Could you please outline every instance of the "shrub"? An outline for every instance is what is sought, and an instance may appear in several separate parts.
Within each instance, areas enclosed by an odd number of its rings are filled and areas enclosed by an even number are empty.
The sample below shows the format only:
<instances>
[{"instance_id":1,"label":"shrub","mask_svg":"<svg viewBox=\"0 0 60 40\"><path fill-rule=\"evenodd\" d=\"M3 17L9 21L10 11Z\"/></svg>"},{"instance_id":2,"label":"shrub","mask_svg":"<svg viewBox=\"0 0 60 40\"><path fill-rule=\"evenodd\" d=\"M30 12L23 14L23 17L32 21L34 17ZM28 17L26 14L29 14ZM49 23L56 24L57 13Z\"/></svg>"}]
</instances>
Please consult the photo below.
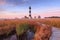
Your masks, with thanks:
<instances>
[{"instance_id":1,"label":"shrub","mask_svg":"<svg viewBox=\"0 0 60 40\"><path fill-rule=\"evenodd\" d=\"M22 24L18 24L16 28L16 31L17 35L20 35L27 31L29 28L29 24L27 23L20 23Z\"/></svg>"}]
</instances>

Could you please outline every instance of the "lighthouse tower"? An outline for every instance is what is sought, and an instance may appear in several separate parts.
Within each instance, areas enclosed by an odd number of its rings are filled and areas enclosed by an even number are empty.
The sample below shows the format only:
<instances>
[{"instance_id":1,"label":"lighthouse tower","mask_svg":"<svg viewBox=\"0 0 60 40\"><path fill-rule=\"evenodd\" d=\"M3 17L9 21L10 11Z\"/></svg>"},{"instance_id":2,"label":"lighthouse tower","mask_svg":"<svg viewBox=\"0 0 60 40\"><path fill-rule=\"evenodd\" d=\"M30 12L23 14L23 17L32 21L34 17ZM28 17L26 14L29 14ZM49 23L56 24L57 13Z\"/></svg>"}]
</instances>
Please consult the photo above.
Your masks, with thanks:
<instances>
[{"instance_id":1,"label":"lighthouse tower","mask_svg":"<svg viewBox=\"0 0 60 40\"><path fill-rule=\"evenodd\" d=\"M29 6L29 18L31 19L32 18L31 13L31 6Z\"/></svg>"}]
</instances>

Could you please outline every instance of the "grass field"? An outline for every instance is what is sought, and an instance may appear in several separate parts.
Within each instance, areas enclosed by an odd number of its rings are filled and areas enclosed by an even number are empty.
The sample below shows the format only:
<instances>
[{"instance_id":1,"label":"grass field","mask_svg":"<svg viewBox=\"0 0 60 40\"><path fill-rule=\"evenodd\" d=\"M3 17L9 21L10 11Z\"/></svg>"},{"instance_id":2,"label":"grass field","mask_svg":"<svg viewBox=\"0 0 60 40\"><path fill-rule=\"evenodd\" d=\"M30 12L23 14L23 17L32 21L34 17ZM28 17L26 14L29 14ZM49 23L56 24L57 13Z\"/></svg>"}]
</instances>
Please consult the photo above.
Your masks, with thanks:
<instances>
[{"instance_id":1,"label":"grass field","mask_svg":"<svg viewBox=\"0 0 60 40\"><path fill-rule=\"evenodd\" d=\"M60 19L58 18L46 18L44 19L10 19L0 20L0 35L6 34L7 35L8 35L14 31L12 30L16 30L18 36L19 35L23 33L25 33L23 32L29 29L29 26L32 31L37 33L37 35L40 29L40 25L38 25L38 23L43 24L49 25L50 27L54 27L52 26L60 28ZM43 29L43 28L42 27L42 29Z\"/></svg>"},{"instance_id":2,"label":"grass field","mask_svg":"<svg viewBox=\"0 0 60 40\"><path fill-rule=\"evenodd\" d=\"M2 20L0 20L0 34L12 32L10 31L12 30L20 24L26 22L31 24L32 26L32 24L35 25L36 25L36 22L38 22L42 24L46 24L52 26L60 28L60 19L58 18L48 18L44 19L12 19L8 20L10 19L6 20L8 19Z\"/></svg>"},{"instance_id":3,"label":"grass field","mask_svg":"<svg viewBox=\"0 0 60 40\"><path fill-rule=\"evenodd\" d=\"M45 24L49 24L48 25L60 28L60 18L49 18L45 19L44 25Z\"/></svg>"}]
</instances>

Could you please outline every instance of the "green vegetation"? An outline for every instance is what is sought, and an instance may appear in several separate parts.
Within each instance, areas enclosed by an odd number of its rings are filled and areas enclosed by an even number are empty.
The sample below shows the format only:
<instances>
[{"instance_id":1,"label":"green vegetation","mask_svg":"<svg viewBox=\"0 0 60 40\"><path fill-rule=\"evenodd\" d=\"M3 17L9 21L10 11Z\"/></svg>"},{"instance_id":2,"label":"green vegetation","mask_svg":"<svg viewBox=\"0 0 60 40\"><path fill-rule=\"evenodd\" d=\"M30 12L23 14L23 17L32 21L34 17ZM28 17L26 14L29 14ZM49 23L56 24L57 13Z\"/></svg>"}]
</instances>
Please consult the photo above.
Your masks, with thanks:
<instances>
[{"instance_id":1,"label":"green vegetation","mask_svg":"<svg viewBox=\"0 0 60 40\"><path fill-rule=\"evenodd\" d=\"M23 24L18 24L18 26L16 28L17 35L20 35L25 32L29 29L29 24L27 23L21 23Z\"/></svg>"}]
</instances>

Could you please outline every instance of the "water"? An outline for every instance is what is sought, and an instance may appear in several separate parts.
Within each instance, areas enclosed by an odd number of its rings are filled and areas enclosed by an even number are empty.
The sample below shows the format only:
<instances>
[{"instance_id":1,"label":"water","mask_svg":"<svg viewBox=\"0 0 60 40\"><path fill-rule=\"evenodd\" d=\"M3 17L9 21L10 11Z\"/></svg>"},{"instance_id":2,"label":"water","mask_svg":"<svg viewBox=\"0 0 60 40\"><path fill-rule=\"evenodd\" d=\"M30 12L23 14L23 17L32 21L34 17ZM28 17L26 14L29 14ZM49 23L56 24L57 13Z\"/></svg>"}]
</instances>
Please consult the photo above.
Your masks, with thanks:
<instances>
[{"instance_id":1,"label":"water","mask_svg":"<svg viewBox=\"0 0 60 40\"><path fill-rule=\"evenodd\" d=\"M26 32L27 34L27 40L32 40L34 36L34 33L32 31L28 31ZM17 37L15 33L14 35L12 35L6 38L2 39L0 39L1 40L17 40ZM25 39L24 38L24 40L25 40Z\"/></svg>"},{"instance_id":2,"label":"water","mask_svg":"<svg viewBox=\"0 0 60 40\"><path fill-rule=\"evenodd\" d=\"M53 32L51 37L50 40L60 40L60 29L55 27L52 27L52 32Z\"/></svg>"},{"instance_id":3,"label":"water","mask_svg":"<svg viewBox=\"0 0 60 40\"><path fill-rule=\"evenodd\" d=\"M51 35L50 40L60 40L60 29L58 28L52 27L52 37ZM33 32L29 31L27 33L27 40L31 40L33 38L34 34ZM4 40L17 40L16 34L13 35L7 38L2 39ZM1 40L1 39L0 38L0 40Z\"/></svg>"},{"instance_id":4,"label":"water","mask_svg":"<svg viewBox=\"0 0 60 40\"><path fill-rule=\"evenodd\" d=\"M11 36L3 39L4 40L17 40L16 34L15 34Z\"/></svg>"},{"instance_id":5,"label":"water","mask_svg":"<svg viewBox=\"0 0 60 40\"><path fill-rule=\"evenodd\" d=\"M32 40L34 36L34 32L30 31L27 31L27 40Z\"/></svg>"}]
</instances>

